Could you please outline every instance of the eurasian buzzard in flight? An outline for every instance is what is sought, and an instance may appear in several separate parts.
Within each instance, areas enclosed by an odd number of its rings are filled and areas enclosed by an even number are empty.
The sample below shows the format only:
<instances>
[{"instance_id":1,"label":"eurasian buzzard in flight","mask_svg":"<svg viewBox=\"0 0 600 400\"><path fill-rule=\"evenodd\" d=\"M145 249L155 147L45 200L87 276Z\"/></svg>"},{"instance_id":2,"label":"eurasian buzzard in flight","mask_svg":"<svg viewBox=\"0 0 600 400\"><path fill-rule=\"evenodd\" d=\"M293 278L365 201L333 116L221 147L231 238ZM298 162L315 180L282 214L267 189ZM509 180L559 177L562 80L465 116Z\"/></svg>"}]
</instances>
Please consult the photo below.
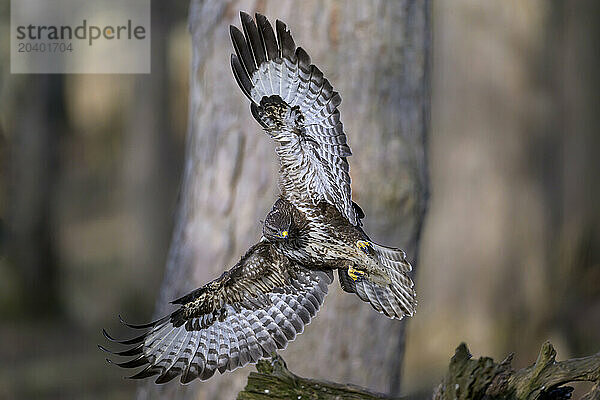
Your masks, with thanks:
<instances>
[{"instance_id":1,"label":"eurasian buzzard in flight","mask_svg":"<svg viewBox=\"0 0 600 400\"><path fill-rule=\"evenodd\" d=\"M134 358L116 364L125 368L145 367L131 378L143 378L159 374L156 383L164 383L180 375L182 383L210 378L217 370L222 373L271 356L274 351L285 348L315 315L323 301L336 268L343 290L356 294L386 316L399 319L415 312L415 293L408 273L411 268L401 250L378 245L370 241L361 226L362 210L351 199L349 168L346 158L351 154L337 108L342 99L301 47L296 46L286 25L278 20L274 30L264 15L256 14L256 24L248 14L241 13L243 32L232 25L231 36L236 53L230 58L233 71L240 88L251 101L251 112L267 133L279 144L276 151L281 165L279 180L281 196L265 219L262 239L249 249L236 265L215 280L173 302L180 308L165 317L144 325L125 324L131 328L145 330L141 335L127 340L116 340L103 331L108 340L129 346L123 350L110 353Z\"/></svg>"}]
</instances>

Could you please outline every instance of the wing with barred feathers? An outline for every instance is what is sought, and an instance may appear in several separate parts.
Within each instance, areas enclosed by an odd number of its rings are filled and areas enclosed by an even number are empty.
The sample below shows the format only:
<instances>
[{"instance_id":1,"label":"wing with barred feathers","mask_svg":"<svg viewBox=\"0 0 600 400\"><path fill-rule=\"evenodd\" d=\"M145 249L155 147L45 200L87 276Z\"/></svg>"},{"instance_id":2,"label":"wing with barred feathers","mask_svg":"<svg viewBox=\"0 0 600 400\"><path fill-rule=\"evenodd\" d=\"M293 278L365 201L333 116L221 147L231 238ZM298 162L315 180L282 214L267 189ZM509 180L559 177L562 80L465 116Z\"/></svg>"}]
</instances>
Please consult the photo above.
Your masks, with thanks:
<instances>
[{"instance_id":1,"label":"wing with barred feathers","mask_svg":"<svg viewBox=\"0 0 600 400\"><path fill-rule=\"evenodd\" d=\"M277 254L267 242L262 241L252 247L232 269L224 273L217 279L173 302L180 305L179 309L167 316L151 323L143 325L125 324L131 328L148 330L141 335L128 340L115 340L103 331L107 339L129 347L123 350L114 352L101 348L113 354L133 358L116 364L126 368L145 367L130 378L138 379L158 375L155 383L165 383L181 374L181 383L188 383L194 379L207 380L217 371L223 373L270 356L278 349L284 349L304 328L316 314L323 301L333 277L331 272L313 271L300 266Z\"/></svg>"},{"instance_id":2,"label":"wing with barred feathers","mask_svg":"<svg viewBox=\"0 0 600 400\"><path fill-rule=\"evenodd\" d=\"M332 204L354 225L359 223L352 203L349 170L346 157L351 155L338 108L341 98L320 70L312 64L308 55L301 47L296 47L289 30L283 22L276 20L276 34L266 17L256 13L256 23L248 14L241 12L242 31L232 25L230 32L236 54L232 54L231 63L234 75L242 91L251 100L251 110L254 117L279 145L277 151L281 166L279 182L283 197L293 202L303 200L307 197L315 204L323 200Z\"/></svg>"}]
</instances>

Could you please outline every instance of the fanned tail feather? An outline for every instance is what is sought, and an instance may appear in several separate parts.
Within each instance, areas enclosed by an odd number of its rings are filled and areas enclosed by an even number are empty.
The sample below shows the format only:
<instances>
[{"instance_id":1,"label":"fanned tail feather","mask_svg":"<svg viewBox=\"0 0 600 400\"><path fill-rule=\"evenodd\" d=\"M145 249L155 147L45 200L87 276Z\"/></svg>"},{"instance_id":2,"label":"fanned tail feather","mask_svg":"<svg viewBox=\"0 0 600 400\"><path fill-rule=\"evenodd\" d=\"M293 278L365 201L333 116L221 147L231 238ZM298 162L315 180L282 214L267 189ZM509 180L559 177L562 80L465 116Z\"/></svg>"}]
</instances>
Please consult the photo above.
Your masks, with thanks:
<instances>
[{"instance_id":1,"label":"fanned tail feather","mask_svg":"<svg viewBox=\"0 0 600 400\"><path fill-rule=\"evenodd\" d=\"M343 290L350 293L356 293L360 299L371 304L374 309L393 319L401 319L405 316L413 316L416 309L416 293L414 289L414 284L409 275L412 268L406 257L405 253L401 250L372 243L373 248L381 264L388 275L390 283L386 285L379 284L364 278L360 278L355 281L349 277L346 269L338 269L338 276Z\"/></svg>"}]
</instances>

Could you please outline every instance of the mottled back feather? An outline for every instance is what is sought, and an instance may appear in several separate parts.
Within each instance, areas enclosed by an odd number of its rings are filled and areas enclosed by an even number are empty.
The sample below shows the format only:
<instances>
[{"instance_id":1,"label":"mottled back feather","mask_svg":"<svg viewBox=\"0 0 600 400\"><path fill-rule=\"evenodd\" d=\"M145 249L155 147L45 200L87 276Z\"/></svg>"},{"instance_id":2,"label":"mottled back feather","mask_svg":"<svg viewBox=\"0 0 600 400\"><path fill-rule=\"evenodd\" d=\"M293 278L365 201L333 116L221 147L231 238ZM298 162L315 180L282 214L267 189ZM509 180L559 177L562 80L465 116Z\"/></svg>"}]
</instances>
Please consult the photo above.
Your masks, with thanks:
<instances>
[{"instance_id":1,"label":"mottled back feather","mask_svg":"<svg viewBox=\"0 0 600 400\"><path fill-rule=\"evenodd\" d=\"M274 244L279 251L291 260L338 270L340 285L344 291L355 294L362 300L371 304L373 308L391 318L400 319L414 314L416 306L416 295L413 282L410 277L411 266L402 250L373 243L361 227L352 225L335 207L325 202L320 203L312 209L302 212L290 202L281 198L274 204L265 221L269 221L272 229L281 229L276 225L283 222L285 229L289 229L289 236L284 239L275 240ZM361 257L366 254L380 266L385 278L383 283L366 275L353 280L348 273L348 268L354 266L360 269L365 259L352 258L358 240L370 243L369 248L362 250ZM365 216L359 206L355 205L359 215ZM315 253L313 245L316 240L320 243Z\"/></svg>"}]
</instances>

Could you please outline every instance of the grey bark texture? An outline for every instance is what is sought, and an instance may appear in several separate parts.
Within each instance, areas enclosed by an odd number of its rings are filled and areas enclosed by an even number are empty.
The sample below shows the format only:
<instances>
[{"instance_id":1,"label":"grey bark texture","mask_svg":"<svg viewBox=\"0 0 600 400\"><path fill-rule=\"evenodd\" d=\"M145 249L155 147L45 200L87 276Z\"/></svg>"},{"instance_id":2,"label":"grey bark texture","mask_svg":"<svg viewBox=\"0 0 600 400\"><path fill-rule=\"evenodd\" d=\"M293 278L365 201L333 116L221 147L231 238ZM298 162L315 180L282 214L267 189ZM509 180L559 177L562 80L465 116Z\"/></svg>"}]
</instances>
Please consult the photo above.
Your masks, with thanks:
<instances>
[{"instance_id":1,"label":"grey bark texture","mask_svg":"<svg viewBox=\"0 0 600 400\"><path fill-rule=\"evenodd\" d=\"M256 366L258 372L251 372L248 377L248 381L243 391L238 394L237 400L264 400L279 399L283 400L292 399L331 400L392 400L392 398L384 394L374 392L356 385L348 384L343 384L320 380L303 378L288 370L285 361L278 356L268 360L261 360Z\"/></svg>"},{"instance_id":2,"label":"grey bark texture","mask_svg":"<svg viewBox=\"0 0 600 400\"><path fill-rule=\"evenodd\" d=\"M169 301L217 277L223 270L231 267L248 248L260 238L262 220L277 197L277 163L272 142L261 130L250 114L249 105L233 78L229 64L230 53L229 24L239 25L239 11L264 13L273 23L277 18L287 23L297 44L305 49L342 97L341 115L354 155L349 159L354 199L366 212L365 228L375 242L403 247L415 266L418 243L428 194L425 143L429 114L430 5L428 1L371 1L309 1L297 2L192 0L189 19L193 48L190 88L189 128L183 179L172 242L156 313L162 315L172 310ZM336 281L314 323L282 354L293 369L302 375L360 385L381 392L398 392L406 321L392 321L377 313L356 297L343 293ZM177 381L158 387L150 381L141 383L137 398L234 398L243 387L251 367L183 387Z\"/></svg>"}]
</instances>

